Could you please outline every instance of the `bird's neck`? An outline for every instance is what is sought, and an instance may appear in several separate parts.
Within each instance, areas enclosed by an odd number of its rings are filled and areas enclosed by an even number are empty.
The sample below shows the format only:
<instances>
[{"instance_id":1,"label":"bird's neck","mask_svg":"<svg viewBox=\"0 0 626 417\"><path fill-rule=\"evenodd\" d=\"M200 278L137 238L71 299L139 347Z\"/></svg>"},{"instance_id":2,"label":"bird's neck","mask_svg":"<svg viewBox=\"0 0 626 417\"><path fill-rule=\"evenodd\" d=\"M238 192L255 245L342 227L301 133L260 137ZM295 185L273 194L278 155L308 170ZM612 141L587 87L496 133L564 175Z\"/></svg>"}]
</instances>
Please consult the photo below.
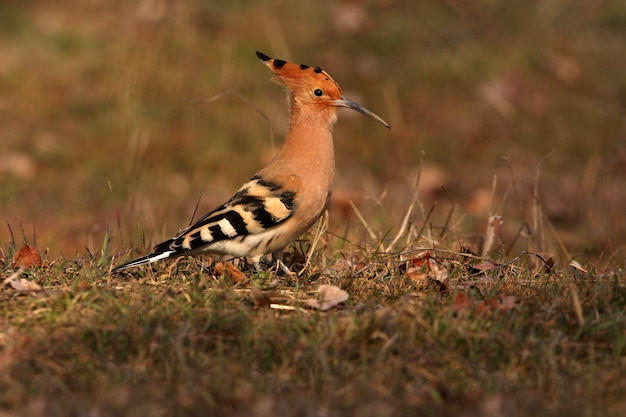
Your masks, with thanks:
<instances>
[{"instance_id":1,"label":"bird's neck","mask_svg":"<svg viewBox=\"0 0 626 417\"><path fill-rule=\"evenodd\" d=\"M324 177L319 179L331 183L334 176L335 165L333 139L332 134L333 126L336 120L336 110L332 107L325 109L313 111L292 106L289 128L282 148L277 156L281 163L291 165L290 168L305 175L320 175Z\"/></svg>"}]
</instances>

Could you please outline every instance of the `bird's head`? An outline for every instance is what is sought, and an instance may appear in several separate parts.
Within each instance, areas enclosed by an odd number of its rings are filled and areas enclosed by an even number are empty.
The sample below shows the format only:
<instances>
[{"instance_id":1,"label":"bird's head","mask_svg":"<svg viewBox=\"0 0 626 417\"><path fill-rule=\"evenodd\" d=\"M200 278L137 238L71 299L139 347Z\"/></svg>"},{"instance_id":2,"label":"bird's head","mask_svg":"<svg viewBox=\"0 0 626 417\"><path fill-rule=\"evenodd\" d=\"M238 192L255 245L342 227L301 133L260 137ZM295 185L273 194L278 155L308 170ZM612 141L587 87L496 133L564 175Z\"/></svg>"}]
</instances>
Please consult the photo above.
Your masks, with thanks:
<instances>
[{"instance_id":1,"label":"bird's head","mask_svg":"<svg viewBox=\"0 0 626 417\"><path fill-rule=\"evenodd\" d=\"M355 102L343 96L341 88L328 73L319 67L312 67L304 64L300 65L292 63L279 59L271 58L261 52L257 52L257 56L274 74L273 81L287 88L291 95L292 104L298 107L310 107L324 109L339 107L346 107L364 114L389 128L390 126L382 118Z\"/></svg>"}]
</instances>

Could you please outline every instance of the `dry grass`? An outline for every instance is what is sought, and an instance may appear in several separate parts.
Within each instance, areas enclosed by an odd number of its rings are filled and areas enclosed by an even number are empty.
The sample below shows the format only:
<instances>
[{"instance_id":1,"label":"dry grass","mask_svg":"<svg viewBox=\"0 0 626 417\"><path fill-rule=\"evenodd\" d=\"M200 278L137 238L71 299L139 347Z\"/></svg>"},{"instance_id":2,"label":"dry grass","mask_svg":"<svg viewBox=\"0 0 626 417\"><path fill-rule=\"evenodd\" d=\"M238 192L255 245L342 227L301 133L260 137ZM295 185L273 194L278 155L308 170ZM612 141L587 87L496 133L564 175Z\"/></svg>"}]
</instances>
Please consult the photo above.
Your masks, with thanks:
<instances>
[{"instance_id":1,"label":"dry grass","mask_svg":"<svg viewBox=\"0 0 626 417\"><path fill-rule=\"evenodd\" d=\"M467 218L463 233L481 233L490 201L492 177L499 176L495 207L505 216L504 233L511 238L528 215L520 210L532 197L536 172L541 171L539 195L545 211L571 252L582 261L619 250L626 238L621 215L626 209L621 194L626 156L623 117L626 65L622 59L626 14L621 1L570 5L537 1L522 9L484 2L458 7L442 2L397 1L350 6L331 2L305 8L276 1L225 6L213 2L148 0L136 1L5 2L0 7L0 118L0 214L17 230L22 223L31 242L36 234L38 246L70 257L85 247L96 251L108 228L115 231L121 250L164 239L185 224L200 193L205 190L200 207L202 211L222 202L270 157L274 139L279 143L287 124L284 96L254 55L256 48L278 57L324 66L352 97L386 118L394 127L389 133L356 114L342 112L336 130L338 176L330 230L343 230L346 201L352 199L363 211L372 210L371 199L384 195L385 212L377 211L375 226L388 231L405 212L412 182L423 159L421 197L427 210L433 201L439 202L433 222L444 223L448 205L456 203ZM270 136L267 121L237 96L226 96L209 104L190 101L212 97L235 90L267 115L276 137ZM10 240L7 228L1 228L0 241Z\"/></svg>"},{"instance_id":2,"label":"dry grass","mask_svg":"<svg viewBox=\"0 0 626 417\"><path fill-rule=\"evenodd\" d=\"M297 279L249 272L250 282L237 284L230 275L216 275L210 262L186 261L137 270L132 276L107 276L109 255L89 260L51 262L29 272L28 279L44 286L41 292L25 293L6 288L2 293L3 323L0 356L0 406L17 415L257 415L466 415L470 416L587 415L620 416L626 409L624 399L626 283L622 266L606 265L587 272L573 267L550 266L550 261L528 252L506 262L490 261L471 254L454 252L439 246L426 252L416 249L398 254L383 254L370 250L351 253L350 259L333 259L329 246L316 250L310 270ZM346 304L325 312L304 308L298 300L311 297L321 283L340 286L351 295ZM262 298L293 309L272 309Z\"/></svg>"},{"instance_id":3,"label":"dry grass","mask_svg":"<svg viewBox=\"0 0 626 417\"><path fill-rule=\"evenodd\" d=\"M318 2L308 5L284 2L137 1L4 1L0 3L0 214L11 227L0 229L2 280L13 274L12 257L26 241L40 250L45 263L20 275L45 289L37 292L16 291L6 282L0 293L0 415L341 415L620 416L625 414L626 300L623 249L626 238L624 108L626 85L626 6L621 2L470 2L461 6L446 1ZM338 174L328 222L300 279L247 272L248 283L217 273L208 258L141 269L128 276L108 276L111 262L147 248L187 224L200 193L199 212L220 203L269 158L286 127L286 106L281 93L254 55L256 48L277 57L324 66L352 97L391 122L393 130L378 129L367 119L341 112L336 131ZM325 313L303 307L297 300L313 296L320 283L336 285L349 292L348 302ZM288 250L303 265L314 232ZM234 90L255 107L231 94L207 103L193 102ZM504 219L501 229L486 226L495 215ZM265 298L295 309L269 309Z\"/></svg>"}]
</instances>

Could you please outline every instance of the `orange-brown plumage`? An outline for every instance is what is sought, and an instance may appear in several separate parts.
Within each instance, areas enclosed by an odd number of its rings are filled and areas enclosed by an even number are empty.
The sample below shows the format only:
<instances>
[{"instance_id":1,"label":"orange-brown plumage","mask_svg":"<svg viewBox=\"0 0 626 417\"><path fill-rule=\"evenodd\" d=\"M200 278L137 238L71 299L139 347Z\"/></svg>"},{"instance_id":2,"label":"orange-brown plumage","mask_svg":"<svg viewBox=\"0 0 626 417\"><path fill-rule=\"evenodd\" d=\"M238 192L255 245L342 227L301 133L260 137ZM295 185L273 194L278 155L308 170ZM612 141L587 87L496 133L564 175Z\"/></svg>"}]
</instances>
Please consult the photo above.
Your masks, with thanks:
<instances>
[{"instance_id":1,"label":"orange-brown plumage","mask_svg":"<svg viewBox=\"0 0 626 417\"><path fill-rule=\"evenodd\" d=\"M274 74L273 80L287 88L290 99L290 120L289 127L283 146L266 167L262 169L243 185L229 201L209 213L174 237L156 246L153 253L117 267L113 272L171 257L204 253L226 254L250 257L256 265L262 256L271 253L279 258L284 247L303 233L320 217L330 197L335 171L335 163L332 130L337 119L336 112L337 107L348 107L372 118L389 128L388 124L375 114L343 96L340 86L321 68L295 64L269 57L257 51L258 56Z\"/></svg>"}]
</instances>

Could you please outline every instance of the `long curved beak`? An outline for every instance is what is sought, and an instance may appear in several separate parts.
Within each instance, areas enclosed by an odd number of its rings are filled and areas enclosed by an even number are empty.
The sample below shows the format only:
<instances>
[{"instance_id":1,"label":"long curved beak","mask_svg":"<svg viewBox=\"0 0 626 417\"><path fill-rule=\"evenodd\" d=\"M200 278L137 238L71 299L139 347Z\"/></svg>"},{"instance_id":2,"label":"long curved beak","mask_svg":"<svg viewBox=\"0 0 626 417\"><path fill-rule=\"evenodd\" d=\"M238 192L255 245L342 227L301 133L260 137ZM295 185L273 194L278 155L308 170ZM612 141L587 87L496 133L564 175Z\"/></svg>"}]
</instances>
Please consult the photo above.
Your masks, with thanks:
<instances>
[{"instance_id":1,"label":"long curved beak","mask_svg":"<svg viewBox=\"0 0 626 417\"><path fill-rule=\"evenodd\" d=\"M333 100L333 104L338 107L344 107L349 108L367 116L382 124L390 130L391 126L381 118L377 115L359 104L343 96L336 100Z\"/></svg>"}]
</instances>

